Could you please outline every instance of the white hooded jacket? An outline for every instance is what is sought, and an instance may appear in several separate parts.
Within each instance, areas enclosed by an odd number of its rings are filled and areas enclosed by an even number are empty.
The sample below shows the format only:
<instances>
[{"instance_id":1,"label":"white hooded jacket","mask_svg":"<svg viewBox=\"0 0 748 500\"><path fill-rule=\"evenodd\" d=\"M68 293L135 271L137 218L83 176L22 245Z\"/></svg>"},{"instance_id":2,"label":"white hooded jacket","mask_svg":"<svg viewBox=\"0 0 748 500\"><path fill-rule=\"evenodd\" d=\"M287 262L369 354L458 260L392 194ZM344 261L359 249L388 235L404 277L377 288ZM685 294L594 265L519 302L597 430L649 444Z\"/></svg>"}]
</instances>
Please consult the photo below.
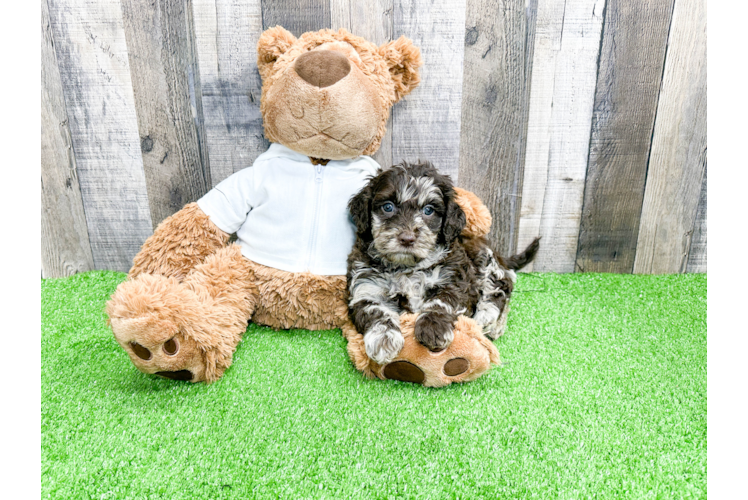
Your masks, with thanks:
<instances>
[{"instance_id":1,"label":"white hooded jacket","mask_svg":"<svg viewBox=\"0 0 748 500\"><path fill-rule=\"evenodd\" d=\"M267 151L258 157L252 166L235 173L220 183L196 203L218 228L228 233L236 233L244 256L257 263L289 272L309 272L319 275L346 275L347 257L355 242L355 226L350 218L347 207L349 201L377 171L379 164L367 155L348 160L330 160L326 166L312 164L309 158L282 145L273 143Z\"/></svg>"}]
</instances>

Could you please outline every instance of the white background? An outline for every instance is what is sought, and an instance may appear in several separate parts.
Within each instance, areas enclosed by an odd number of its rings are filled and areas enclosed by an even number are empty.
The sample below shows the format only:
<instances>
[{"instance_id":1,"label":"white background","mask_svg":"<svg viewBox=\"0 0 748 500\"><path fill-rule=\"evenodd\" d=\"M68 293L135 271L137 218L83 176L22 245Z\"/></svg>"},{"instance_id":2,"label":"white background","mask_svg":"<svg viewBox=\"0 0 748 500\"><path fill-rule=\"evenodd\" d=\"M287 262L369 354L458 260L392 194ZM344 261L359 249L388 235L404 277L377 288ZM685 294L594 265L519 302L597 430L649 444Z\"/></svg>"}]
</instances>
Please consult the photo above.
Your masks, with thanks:
<instances>
[{"instance_id":1,"label":"white background","mask_svg":"<svg viewBox=\"0 0 748 500\"><path fill-rule=\"evenodd\" d=\"M748 146L748 66L745 55L748 44L745 28L748 10L745 3L736 0L724 1L708 0L707 5L707 59L709 67L707 88L708 94L708 126L707 208L719 208L722 232L720 244L721 284L720 297L721 319L720 329L721 387L721 499L745 498L748 456L745 452L748 442L748 327L742 317L748 295L746 288L748 261L745 255L748 248L746 209L748 202L748 156L745 151Z\"/></svg>"}]
</instances>

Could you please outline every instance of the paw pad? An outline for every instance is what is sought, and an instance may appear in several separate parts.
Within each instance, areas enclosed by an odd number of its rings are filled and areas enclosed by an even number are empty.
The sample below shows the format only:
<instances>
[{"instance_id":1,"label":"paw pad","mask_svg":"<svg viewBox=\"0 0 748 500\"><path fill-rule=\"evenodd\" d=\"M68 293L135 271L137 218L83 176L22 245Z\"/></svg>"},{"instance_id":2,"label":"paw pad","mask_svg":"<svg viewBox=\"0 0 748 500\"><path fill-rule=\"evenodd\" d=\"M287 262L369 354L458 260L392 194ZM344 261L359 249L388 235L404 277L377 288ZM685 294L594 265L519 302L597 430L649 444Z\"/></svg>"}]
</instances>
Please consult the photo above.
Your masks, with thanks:
<instances>
[{"instance_id":1,"label":"paw pad","mask_svg":"<svg viewBox=\"0 0 748 500\"><path fill-rule=\"evenodd\" d=\"M151 352L145 347L141 345L136 342L130 342L130 346L134 353L140 358L144 360L149 360L152 356Z\"/></svg>"},{"instance_id":2,"label":"paw pad","mask_svg":"<svg viewBox=\"0 0 748 500\"><path fill-rule=\"evenodd\" d=\"M162 371L154 373L159 376L174 380L188 381L192 379L193 375L189 370L181 370L177 371Z\"/></svg>"},{"instance_id":3,"label":"paw pad","mask_svg":"<svg viewBox=\"0 0 748 500\"><path fill-rule=\"evenodd\" d=\"M446 362L443 368L445 375L450 376L455 376L463 373L467 371L469 366L469 362L464 358L455 358Z\"/></svg>"},{"instance_id":4,"label":"paw pad","mask_svg":"<svg viewBox=\"0 0 748 500\"><path fill-rule=\"evenodd\" d=\"M422 369L410 362L401 360L388 364L383 371L384 376L388 379L422 384L425 379L425 374ZM452 377L465 373L469 368L470 364L468 360L464 358L453 358L446 362L443 367L443 371L445 375Z\"/></svg>"},{"instance_id":5,"label":"paw pad","mask_svg":"<svg viewBox=\"0 0 748 500\"><path fill-rule=\"evenodd\" d=\"M175 355L178 351L179 350L179 346L175 339L172 338L164 343L163 345L163 349L166 354L171 356Z\"/></svg>"},{"instance_id":6,"label":"paw pad","mask_svg":"<svg viewBox=\"0 0 748 500\"><path fill-rule=\"evenodd\" d=\"M417 366L407 361L397 361L387 365L384 370L384 374L387 379L418 383L423 383L425 376L424 372Z\"/></svg>"}]
</instances>

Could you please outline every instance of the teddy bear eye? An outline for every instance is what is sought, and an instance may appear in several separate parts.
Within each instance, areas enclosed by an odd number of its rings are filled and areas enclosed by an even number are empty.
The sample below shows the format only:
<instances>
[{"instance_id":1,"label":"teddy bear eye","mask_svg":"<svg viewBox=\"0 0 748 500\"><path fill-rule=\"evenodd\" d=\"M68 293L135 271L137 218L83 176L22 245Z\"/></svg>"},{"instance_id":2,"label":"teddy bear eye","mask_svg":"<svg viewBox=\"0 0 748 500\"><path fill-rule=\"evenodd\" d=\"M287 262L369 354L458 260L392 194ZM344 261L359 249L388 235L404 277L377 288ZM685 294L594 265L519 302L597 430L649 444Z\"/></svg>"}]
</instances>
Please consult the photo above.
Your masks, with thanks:
<instances>
[{"instance_id":1,"label":"teddy bear eye","mask_svg":"<svg viewBox=\"0 0 748 500\"><path fill-rule=\"evenodd\" d=\"M422 211L423 211L424 215L429 216L433 214L434 212L434 207L430 205L428 205L424 207Z\"/></svg>"},{"instance_id":2,"label":"teddy bear eye","mask_svg":"<svg viewBox=\"0 0 748 500\"><path fill-rule=\"evenodd\" d=\"M391 202L387 202L382 206L382 210L385 212L389 213L393 212L395 207L393 203Z\"/></svg>"}]
</instances>

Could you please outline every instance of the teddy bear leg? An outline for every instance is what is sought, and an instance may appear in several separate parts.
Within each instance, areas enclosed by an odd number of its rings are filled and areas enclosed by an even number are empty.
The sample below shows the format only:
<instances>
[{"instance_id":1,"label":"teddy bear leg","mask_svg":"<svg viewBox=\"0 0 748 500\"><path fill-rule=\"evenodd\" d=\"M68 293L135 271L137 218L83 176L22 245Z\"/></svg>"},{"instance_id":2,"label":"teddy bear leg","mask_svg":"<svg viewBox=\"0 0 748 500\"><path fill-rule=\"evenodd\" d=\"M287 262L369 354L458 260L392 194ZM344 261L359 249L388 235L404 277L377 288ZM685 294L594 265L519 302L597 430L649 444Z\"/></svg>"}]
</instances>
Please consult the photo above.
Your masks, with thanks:
<instances>
[{"instance_id":1,"label":"teddy bear leg","mask_svg":"<svg viewBox=\"0 0 748 500\"><path fill-rule=\"evenodd\" d=\"M259 292L259 300L252 318L253 322L279 329L287 329L298 328L310 330L322 330L338 328L342 323L341 318L347 320L346 279L344 275L317 275L307 272L295 273L272 268L250 261L251 268L254 273Z\"/></svg>"},{"instance_id":2,"label":"teddy bear leg","mask_svg":"<svg viewBox=\"0 0 748 500\"><path fill-rule=\"evenodd\" d=\"M143 274L120 285L107 306L111 326L117 341L130 356L133 364L143 372L175 379L212 382L218 379L231 364L233 353L244 332L257 300L257 291L248 262L242 255L238 245L231 245L210 256L193 270L181 283L176 278L157 275Z\"/></svg>"}]
</instances>

